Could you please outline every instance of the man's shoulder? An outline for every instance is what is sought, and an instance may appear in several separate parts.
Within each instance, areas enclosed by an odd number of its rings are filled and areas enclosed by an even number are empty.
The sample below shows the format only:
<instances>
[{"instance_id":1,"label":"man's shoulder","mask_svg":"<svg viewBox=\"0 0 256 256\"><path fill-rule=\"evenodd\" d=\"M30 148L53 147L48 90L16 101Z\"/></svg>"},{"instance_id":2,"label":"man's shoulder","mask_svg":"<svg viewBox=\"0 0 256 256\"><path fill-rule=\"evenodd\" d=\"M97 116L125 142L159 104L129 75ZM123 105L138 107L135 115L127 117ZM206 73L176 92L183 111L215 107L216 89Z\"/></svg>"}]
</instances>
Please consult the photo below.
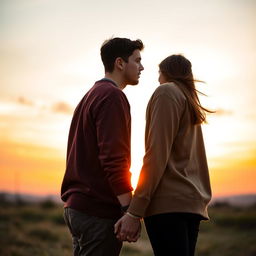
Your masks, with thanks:
<instances>
[{"instance_id":1,"label":"man's shoulder","mask_svg":"<svg viewBox=\"0 0 256 256\"><path fill-rule=\"evenodd\" d=\"M103 80L96 81L94 85L90 90L92 92L100 94L107 96L121 95L124 96L125 94L112 82L108 80L102 79Z\"/></svg>"},{"instance_id":2,"label":"man's shoulder","mask_svg":"<svg viewBox=\"0 0 256 256\"><path fill-rule=\"evenodd\" d=\"M102 104L106 106L109 104L119 104L126 105L130 106L128 100L126 96L122 91L122 90L117 87L113 82L106 80L100 80L95 82L95 83L87 93L83 99L83 102L86 102L86 104L92 104L92 106L101 106Z\"/></svg>"}]
</instances>

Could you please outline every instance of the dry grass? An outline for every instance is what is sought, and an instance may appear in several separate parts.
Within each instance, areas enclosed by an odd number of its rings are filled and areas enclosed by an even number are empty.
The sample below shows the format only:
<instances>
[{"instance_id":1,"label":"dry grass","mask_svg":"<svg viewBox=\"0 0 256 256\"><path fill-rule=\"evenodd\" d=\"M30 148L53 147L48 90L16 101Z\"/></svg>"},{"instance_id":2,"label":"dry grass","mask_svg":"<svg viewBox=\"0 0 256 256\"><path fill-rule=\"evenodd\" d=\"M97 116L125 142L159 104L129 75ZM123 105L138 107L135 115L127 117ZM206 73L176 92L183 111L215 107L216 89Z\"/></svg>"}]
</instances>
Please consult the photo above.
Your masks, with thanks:
<instances>
[{"instance_id":1,"label":"dry grass","mask_svg":"<svg viewBox=\"0 0 256 256\"><path fill-rule=\"evenodd\" d=\"M68 256L72 255L71 238L62 218L62 207L58 205L48 202L30 205L26 204L12 204L2 201L0 205L0 255L11 256ZM202 223L199 235L196 256L256 256L256 207L247 208L245 209L233 208L227 205L214 206L210 209L211 221ZM137 243L125 243L120 256L149 256L153 255L144 227L143 228L142 236Z\"/></svg>"}]
</instances>

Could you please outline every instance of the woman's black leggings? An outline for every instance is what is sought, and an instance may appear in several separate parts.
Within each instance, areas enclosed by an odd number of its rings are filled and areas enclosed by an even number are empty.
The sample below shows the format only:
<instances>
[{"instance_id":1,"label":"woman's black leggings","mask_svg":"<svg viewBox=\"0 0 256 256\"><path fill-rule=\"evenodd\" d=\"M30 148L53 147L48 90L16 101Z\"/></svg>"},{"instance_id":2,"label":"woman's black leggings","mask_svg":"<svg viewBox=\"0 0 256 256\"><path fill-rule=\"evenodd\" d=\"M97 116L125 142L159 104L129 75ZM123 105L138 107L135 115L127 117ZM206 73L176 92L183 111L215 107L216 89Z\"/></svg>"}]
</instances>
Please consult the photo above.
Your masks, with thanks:
<instances>
[{"instance_id":1,"label":"woman's black leggings","mask_svg":"<svg viewBox=\"0 0 256 256\"><path fill-rule=\"evenodd\" d=\"M197 214L185 213L165 213L146 217L144 220L146 228L155 256L194 256L197 239L201 217Z\"/></svg>"}]
</instances>

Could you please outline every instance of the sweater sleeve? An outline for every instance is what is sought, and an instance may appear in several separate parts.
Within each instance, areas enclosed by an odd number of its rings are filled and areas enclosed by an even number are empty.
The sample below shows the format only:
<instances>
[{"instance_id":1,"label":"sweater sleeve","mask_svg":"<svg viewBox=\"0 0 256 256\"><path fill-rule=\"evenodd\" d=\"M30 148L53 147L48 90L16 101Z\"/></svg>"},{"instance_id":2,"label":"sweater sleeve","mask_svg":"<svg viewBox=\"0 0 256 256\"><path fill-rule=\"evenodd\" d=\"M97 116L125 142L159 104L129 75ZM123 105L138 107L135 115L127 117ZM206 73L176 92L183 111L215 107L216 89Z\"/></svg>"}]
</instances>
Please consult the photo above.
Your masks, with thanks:
<instances>
[{"instance_id":1,"label":"sweater sleeve","mask_svg":"<svg viewBox=\"0 0 256 256\"><path fill-rule=\"evenodd\" d=\"M110 93L99 109L96 118L96 125L99 154L99 159L109 183L115 195L118 195L132 191L131 183L130 162L130 134L131 130L130 109L129 104L125 96L122 92L115 91Z\"/></svg>"},{"instance_id":2,"label":"sweater sleeve","mask_svg":"<svg viewBox=\"0 0 256 256\"><path fill-rule=\"evenodd\" d=\"M136 215L143 217L153 195L165 171L174 139L179 127L180 109L176 101L168 95L162 93L155 96L153 95L147 107L145 141L145 155L143 160L143 164L139 179L139 181L129 208L128 211Z\"/></svg>"}]
</instances>

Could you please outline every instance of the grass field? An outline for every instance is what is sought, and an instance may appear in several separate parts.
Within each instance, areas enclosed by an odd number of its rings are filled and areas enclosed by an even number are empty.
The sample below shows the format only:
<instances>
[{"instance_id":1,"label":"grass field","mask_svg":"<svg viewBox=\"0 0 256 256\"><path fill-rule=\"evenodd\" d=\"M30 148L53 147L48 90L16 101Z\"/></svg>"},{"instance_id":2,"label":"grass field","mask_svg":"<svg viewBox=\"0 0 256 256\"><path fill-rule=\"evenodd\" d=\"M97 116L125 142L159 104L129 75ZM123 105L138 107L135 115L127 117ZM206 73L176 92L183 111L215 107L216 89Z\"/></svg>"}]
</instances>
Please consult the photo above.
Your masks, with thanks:
<instances>
[{"instance_id":1,"label":"grass field","mask_svg":"<svg viewBox=\"0 0 256 256\"><path fill-rule=\"evenodd\" d=\"M38 204L29 204L23 203L15 204L0 200L0 255L9 256L68 256L72 255L71 238L62 217L62 207L49 201ZM245 208L237 208L231 207L225 204L220 204L209 208L211 218L211 222L203 222L201 225L196 255L199 256L256 256L256 206ZM120 256L152 256L153 253L143 226L142 236L137 243L125 243Z\"/></svg>"}]
</instances>

